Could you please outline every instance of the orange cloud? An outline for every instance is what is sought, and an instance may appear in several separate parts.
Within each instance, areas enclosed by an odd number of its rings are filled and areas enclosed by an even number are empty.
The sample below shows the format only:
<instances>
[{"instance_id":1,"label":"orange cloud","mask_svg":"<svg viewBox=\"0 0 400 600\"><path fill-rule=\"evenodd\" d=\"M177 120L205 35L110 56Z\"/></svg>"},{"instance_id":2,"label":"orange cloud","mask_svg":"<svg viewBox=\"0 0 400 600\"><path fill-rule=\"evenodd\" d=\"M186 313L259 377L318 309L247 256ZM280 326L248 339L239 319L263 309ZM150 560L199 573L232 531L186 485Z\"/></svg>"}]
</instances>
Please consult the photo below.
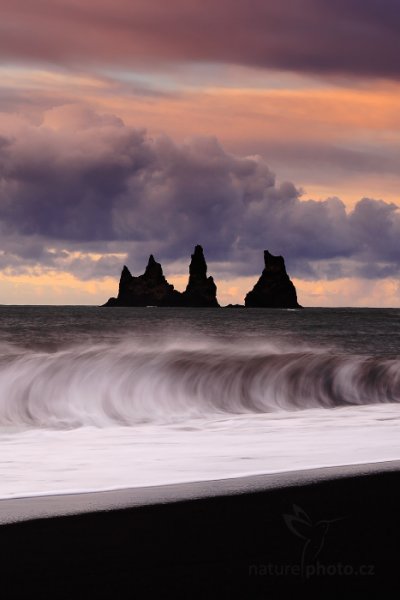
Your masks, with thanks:
<instances>
[{"instance_id":1,"label":"orange cloud","mask_svg":"<svg viewBox=\"0 0 400 600\"><path fill-rule=\"evenodd\" d=\"M154 88L158 80L155 74L152 80L153 86L136 82L133 72L131 82L100 76L93 73L14 68L2 66L0 72L4 88L30 90L40 96L40 92L52 95L56 101L87 103L123 118L127 124L146 127L150 130L167 132L174 137L203 134L214 134L224 140L238 141L264 139L266 135L278 139L283 136L300 140L317 139L329 132L331 140L353 139L353 134L376 134L387 140L398 140L400 133L400 115L398 108L400 85L395 83L375 84L373 88L357 87L342 87L325 84L311 85L311 80L293 77L292 88L290 78L282 76L286 85L285 89L269 88L270 76L264 75L264 87L243 87L240 82L246 79L246 71L238 68L238 82L234 85L234 67L228 69L230 86L224 85L222 72L222 86L185 84L169 89L164 87ZM278 81L275 74L273 81Z\"/></svg>"},{"instance_id":2,"label":"orange cloud","mask_svg":"<svg viewBox=\"0 0 400 600\"><path fill-rule=\"evenodd\" d=\"M270 139L293 138L301 141L318 140L329 132L330 141L338 141L350 138L354 135L377 134L385 139L398 140L400 135L400 115L398 109L399 84L388 87L371 90L338 88L278 90L207 88L201 90L186 89L175 95L149 97L132 94L131 96L94 94L87 90L86 101L120 116L131 125L146 125L150 130L163 131L178 136L205 134L214 134L226 141L238 142Z\"/></svg>"}]
</instances>

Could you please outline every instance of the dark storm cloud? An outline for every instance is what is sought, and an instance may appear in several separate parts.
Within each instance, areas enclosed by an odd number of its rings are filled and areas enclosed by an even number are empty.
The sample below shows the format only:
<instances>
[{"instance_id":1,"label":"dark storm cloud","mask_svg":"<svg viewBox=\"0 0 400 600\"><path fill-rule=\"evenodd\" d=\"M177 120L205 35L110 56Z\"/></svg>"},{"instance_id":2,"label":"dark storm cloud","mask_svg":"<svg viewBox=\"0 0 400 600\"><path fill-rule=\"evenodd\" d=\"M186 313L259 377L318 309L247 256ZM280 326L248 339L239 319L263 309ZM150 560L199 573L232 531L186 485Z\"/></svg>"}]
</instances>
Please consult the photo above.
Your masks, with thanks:
<instances>
[{"instance_id":1,"label":"dark storm cloud","mask_svg":"<svg viewBox=\"0 0 400 600\"><path fill-rule=\"evenodd\" d=\"M305 200L292 182L277 183L274 175L260 157L238 157L227 153L215 138L197 138L179 146L166 136L152 139L143 132L125 126L119 118L97 115L85 107L68 106L48 111L41 127L19 122L11 125L0 139L0 231L2 235L2 265L15 267L31 264L57 268L65 267L83 278L117 274L120 259L114 254L127 253L134 269L142 270L146 255L152 252L168 264L172 261L186 261L195 243L204 244L209 261L225 263L224 270L232 275L255 274L262 268L262 250L285 254L292 274L307 278L334 277L340 274L340 260L353 261L355 270L369 269L379 277L396 270L400 259L400 211L396 205L365 198L349 214L340 198L331 198L324 201ZM113 254L100 260L68 254L76 252Z\"/></svg>"},{"instance_id":2,"label":"dark storm cloud","mask_svg":"<svg viewBox=\"0 0 400 600\"><path fill-rule=\"evenodd\" d=\"M391 77L398 78L400 74L399 56L400 52L400 6L398 0L257 0L134 0L88 0L81 2L66 0L1 0L0 56L12 60L58 62L80 64L84 63L137 65L192 61L229 63L317 73Z\"/></svg>"}]
</instances>

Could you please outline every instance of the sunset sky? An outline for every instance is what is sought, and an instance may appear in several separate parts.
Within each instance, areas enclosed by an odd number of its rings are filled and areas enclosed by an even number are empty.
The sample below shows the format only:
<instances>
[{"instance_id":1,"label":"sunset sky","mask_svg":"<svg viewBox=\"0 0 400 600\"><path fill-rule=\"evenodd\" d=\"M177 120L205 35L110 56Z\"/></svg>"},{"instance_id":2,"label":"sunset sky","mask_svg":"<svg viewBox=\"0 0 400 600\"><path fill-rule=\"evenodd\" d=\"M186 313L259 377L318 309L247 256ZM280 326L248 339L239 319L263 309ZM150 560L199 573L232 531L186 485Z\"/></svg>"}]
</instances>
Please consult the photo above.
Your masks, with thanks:
<instances>
[{"instance_id":1,"label":"sunset sky","mask_svg":"<svg viewBox=\"0 0 400 600\"><path fill-rule=\"evenodd\" d=\"M300 303L307 306L400 306L400 0L105 0L0 0L0 304L100 304L116 293L121 267L126 263L134 274L142 274L150 252L160 261L169 280L179 289L185 288L190 255L195 244L202 243L221 303L240 302L261 273L264 249L285 256L288 271L296 285Z\"/></svg>"}]
</instances>

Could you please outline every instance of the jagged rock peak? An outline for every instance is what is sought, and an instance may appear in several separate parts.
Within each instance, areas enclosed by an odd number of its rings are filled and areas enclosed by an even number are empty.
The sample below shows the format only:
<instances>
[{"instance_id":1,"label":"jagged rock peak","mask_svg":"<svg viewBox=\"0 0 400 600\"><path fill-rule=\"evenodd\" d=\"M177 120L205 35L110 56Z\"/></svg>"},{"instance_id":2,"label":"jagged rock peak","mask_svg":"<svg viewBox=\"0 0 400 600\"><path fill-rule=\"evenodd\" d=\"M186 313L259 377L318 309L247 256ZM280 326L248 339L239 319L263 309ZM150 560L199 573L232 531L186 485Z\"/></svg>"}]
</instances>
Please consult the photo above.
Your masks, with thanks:
<instances>
[{"instance_id":1,"label":"jagged rock peak","mask_svg":"<svg viewBox=\"0 0 400 600\"><path fill-rule=\"evenodd\" d=\"M119 306L123 307L132 306L176 306L180 304L181 294L174 290L174 286L168 283L163 274L162 268L160 263L156 262L153 255L150 255L149 260L144 273L136 277L131 275L129 270L125 265L122 271L120 280L118 297L109 299L105 306Z\"/></svg>"},{"instance_id":2,"label":"jagged rock peak","mask_svg":"<svg viewBox=\"0 0 400 600\"><path fill-rule=\"evenodd\" d=\"M127 266L125 265L124 264L121 274L121 278L128 278L132 277L131 273Z\"/></svg>"},{"instance_id":3,"label":"jagged rock peak","mask_svg":"<svg viewBox=\"0 0 400 600\"><path fill-rule=\"evenodd\" d=\"M195 307L219 307L216 294L217 289L212 276L207 277L207 264L204 255L202 246L196 245L193 253L191 256L191 262L189 268L189 279L187 287L185 291L182 295L183 305Z\"/></svg>"},{"instance_id":4,"label":"jagged rock peak","mask_svg":"<svg viewBox=\"0 0 400 600\"><path fill-rule=\"evenodd\" d=\"M275 272L282 272L286 273L285 262L283 256L274 256L267 250L264 251L264 256L265 270L272 273Z\"/></svg>"},{"instance_id":5,"label":"jagged rock peak","mask_svg":"<svg viewBox=\"0 0 400 600\"><path fill-rule=\"evenodd\" d=\"M297 301L297 295L296 290L286 271L285 262L283 256L274 256L267 249L264 253L264 260L265 266L261 276L251 291L246 295L245 302L245 307L272 308L301 308Z\"/></svg>"},{"instance_id":6,"label":"jagged rock peak","mask_svg":"<svg viewBox=\"0 0 400 600\"><path fill-rule=\"evenodd\" d=\"M207 273L207 264L204 255L203 249L201 245L196 245L194 251L194 252L191 256L191 261L189 269L190 276L206 277Z\"/></svg>"},{"instance_id":7,"label":"jagged rock peak","mask_svg":"<svg viewBox=\"0 0 400 600\"><path fill-rule=\"evenodd\" d=\"M118 296L120 296L123 292L124 288L133 280L133 277L130 271L126 265L124 265L124 266L121 273L119 285L119 291Z\"/></svg>"},{"instance_id":8,"label":"jagged rock peak","mask_svg":"<svg viewBox=\"0 0 400 600\"><path fill-rule=\"evenodd\" d=\"M169 284L165 277L160 263L155 260L154 256L150 255L145 271L142 275L136 277L131 274L128 268L124 266L121 274L118 297L109 299L105 306L148 306L215 307L219 306L216 295L216 286L212 277L207 277L207 266L202 247L197 244L192 255L189 270L189 280L185 292L181 293L175 290L173 285Z\"/></svg>"},{"instance_id":9,"label":"jagged rock peak","mask_svg":"<svg viewBox=\"0 0 400 600\"><path fill-rule=\"evenodd\" d=\"M162 280L164 277L162 267L160 263L156 262L153 255L151 254L149 258L148 263L145 270L144 277L150 277Z\"/></svg>"}]
</instances>

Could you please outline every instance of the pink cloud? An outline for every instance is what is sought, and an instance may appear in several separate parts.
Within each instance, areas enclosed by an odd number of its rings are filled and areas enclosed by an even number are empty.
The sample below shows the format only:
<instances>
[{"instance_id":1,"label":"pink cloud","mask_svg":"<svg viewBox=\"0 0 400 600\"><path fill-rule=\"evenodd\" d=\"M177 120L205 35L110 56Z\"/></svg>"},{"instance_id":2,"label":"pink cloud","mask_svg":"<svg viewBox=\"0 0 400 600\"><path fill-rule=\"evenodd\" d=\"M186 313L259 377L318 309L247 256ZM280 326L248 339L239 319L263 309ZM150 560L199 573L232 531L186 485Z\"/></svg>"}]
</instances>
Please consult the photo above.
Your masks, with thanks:
<instances>
[{"instance_id":1,"label":"pink cloud","mask_svg":"<svg viewBox=\"0 0 400 600\"><path fill-rule=\"evenodd\" d=\"M342 73L398 77L400 70L397 58L400 52L400 40L398 33L400 22L400 8L397 0L282 0L278 3L274 0L168 0L88 0L82 1L60 0L0 0L0 53L3 58L31 61L37 60L79 64L86 63L129 65L161 64L170 61L224 62L320 73Z\"/></svg>"}]
</instances>

